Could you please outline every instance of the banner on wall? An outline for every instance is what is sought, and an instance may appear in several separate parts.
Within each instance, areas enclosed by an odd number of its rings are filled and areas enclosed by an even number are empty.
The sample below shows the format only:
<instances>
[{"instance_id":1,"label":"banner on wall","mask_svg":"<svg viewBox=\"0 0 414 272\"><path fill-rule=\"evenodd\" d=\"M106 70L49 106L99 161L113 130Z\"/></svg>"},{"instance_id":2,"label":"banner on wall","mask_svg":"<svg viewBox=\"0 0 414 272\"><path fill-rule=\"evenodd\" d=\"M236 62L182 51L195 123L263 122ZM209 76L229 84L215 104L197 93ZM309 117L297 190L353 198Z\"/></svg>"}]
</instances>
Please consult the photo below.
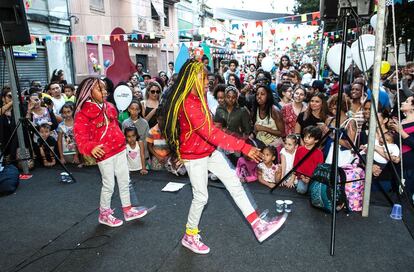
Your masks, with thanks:
<instances>
[{"instance_id":1,"label":"banner on wall","mask_svg":"<svg viewBox=\"0 0 414 272\"><path fill-rule=\"evenodd\" d=\"M30 44L21 46L13 46L13 53L15 57L26 58L33 58L37 57L37 50L36 43L35 41Z\"/></svg>"}]
</instances>

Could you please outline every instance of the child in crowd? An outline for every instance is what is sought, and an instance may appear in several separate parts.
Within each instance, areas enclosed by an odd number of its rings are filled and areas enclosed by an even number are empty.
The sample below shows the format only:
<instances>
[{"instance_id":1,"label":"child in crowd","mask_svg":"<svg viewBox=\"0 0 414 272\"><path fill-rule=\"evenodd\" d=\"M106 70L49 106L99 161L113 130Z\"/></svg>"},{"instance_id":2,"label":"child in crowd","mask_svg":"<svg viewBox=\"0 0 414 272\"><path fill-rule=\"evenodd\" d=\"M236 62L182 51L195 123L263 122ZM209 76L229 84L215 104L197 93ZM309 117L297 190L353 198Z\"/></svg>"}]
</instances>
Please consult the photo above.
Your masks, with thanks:
<instances>
[{"instance_id":1,"label":"child in crowd","mask_svg":"<svg viewBox=\"0 0 414 272\"><path fill-rule=\"evenodd\" d=\"M135 126L132 126L125 128L124 132L127 142L126 148L127 154L128 167L130 172L140 171L140 175L146 175L148 172L146 168L145 161L144 150L144 146L143 142L139 139L139 135ZM132 179L129 183L129 188L131 203L134 207L139 205L135 190L133 186Z\"/></svg>"},{"instance_id":2,"label":"child in crowd","mask_svg":"<svg viewBox=\"0 0 414 272\"><path fill-rule=\"evenodd\" d=\"M102 187L100 200L99 219L99 223L114 227L122 225L123 221L113 216L114 211L111 208L111 200L114 190L116 175L124 217L126 221L137 219L145 216L148 212L146 208L138 209L131 206L129 187L130 179L126 151L125 138L118 124L117 117L117 111L113 105L105 101L107 94L104 82L98 78L88 77L80 84L77 94L77 99L74 128L74 133L76 142L81 153L95 158L102 176Z\"/></svg>"},{"instance_id":3,"label":"child in crowd","mask_svg":"<svg viewBox=\"0 0 414 272\"><path fill-rule=\"evenodd\" d=\"M299 141L299 137L294 134L290 134L286 137L284 145L280 153L282 177L283 177L292 169L296 151L298 147ZM291 175L283 184L280 184L289 188L293 187L293 184L295 179L295 175Z\"/></svg>"},{"instance_id":4,"label":"child in crowd","mask_svg":"<svg viewBox=\"0 0 414 272\"><path fill-rule=\"evenodd\" d=\"M80 162L76 145L73 132L74 114L74 109L75 105L71 102L67 102L62 106L60 113L63 119L63 120L59 125L57 130L58 132L58 148L60 156L60 161L64 164L67 162L72 162L70 163L78 164L78 168L84 166Z\"/></svg>"},{"instance_id":5,"label":"child in crowd","mask_svg":"<svg viewBox=\"0 0 414 272\"><path fill-rule=\"evenodd\" d=\"M149 160L149 155L147 146L147 142L146 140L148 136L149 132L149 126L147 121L143 118L142 111L142 106L140 102L136 100L132 100L128 108L129 116L129 118L122 122L122 128L125 133L125 129L132 126L136 127L138 134L138 139L142 139L144 145L144 149L145 160Z\"/></svg>"},{"instance_id":6,"label":"child in crowd","mask_svg":"<svg viewBox=\"0 0 414 272\"><path fill-rule=\"evenodd\" d=\"M394 137L393 133L389 131L384 133L385 142L385 144L383 138L377 132L377 136L375 142L374 160L375 164L379 166L382 171L386 166L390 159L387 152L385 145L387 146L391 156L394 156L399 157L400 155L400 150L397 144L394 143ZM365 145L363 150L359 153L365 157L367 146L368 145Z\"/></svg>"},{"instance_id":7,"label":"child in crowd","mask_svg":"<svg viewBox=\"0 0 414 272\"><path fill-rule=\"evenodd\" d=\"M281 169L280 165L277 165L277 152L275 147L271 146L266 146L262 151L264 155L263 157L263 161L257 165L257 173L258 181L263 184L271 188L275 187L277 182L281 179Z\"/></svg>"},{"instance_id":8,"label":"child in crowd","mask_svg":"<svg viewBox=\"0 0 414 272\"><path fill-rule=\"evenodd\" d=\"M170 150L166 142L166 140L161 131L160 128L161 115L161 111L157 109L156 114L157 120L157 124L152 127L149 132L148 136L146 140L148 149L151 155L151 170L160 170L165 168L165 164L170 154Z\"/></svg>"},{"instance_id":9,"label":"child in crowd","mask_svg":"<svg viewBox=\"0 0 414 272\"><path fill-rule=\"evenodd\" d=\"M146 175L148 172L145 165L144 146L143 141L140 140L137 129L134 125L129 127L126 127L124 131L127 142L126 148L127 154L127 158L129 171L140 171L141 175Z\"/></svg>"},{"instance_id":10,"label":"child in crowd","mask_svg":"<svg viewBox=\"0 0 414 272\"><path fill-rule=\"evenodd\" d=\"M39 148L41 158L43 166L47 167L51 167L55 165L56 163L55 157L53 155L42 140L43 139L49 146L52 150L55 148L56 144L56 140L51 135L51 127L48 123L44 123L39 126L38 130L41 137L42 138L38 138L37 143L37 144Z\"/></svg>"},{"instance_id":11,"label":"child in crowd","mask_svg":"<svg viewBox=\"0 0 414 272\"><path fill-rule=\"evenodd\" d=\"M76 102L75 97L75 87L73 85L69 84L68 84L66 85L65 85L63 89L64 89L64 98L66 102L70 102L74 103Z\"/></svg>"},{"instance_id":12,"label":"child in crowd","mask_svg":"<svg viewBox=\"0 0 414 272\"><path fill-rule=\"evenodd\" d=\"M309 183L314 171L318 165L324 162L323 155L322 151L317 148L302 164L297 167L296 172L297 182L296 187L296 191L300 194L306 194L308 190ZM303 137L304 144L303 146L299 146L296 151L293 165L296 166L300 160L302 160L311 149L318 143L322 136L322 132L320 128L315 126L308 126L303 131L304 139Z\"/></svg>"},{"instance_id":13,"label":"child in crowd","mask_svg":"<svg viewBox=\"0 0 414 272\"><path fill-rule=\"evenodd\" d=\"M152 155L151 162L151 169L156 170L166 169L168 171L176 175L186 175L185 165L177 158L172 157L170 154L170 149L161 131L160 127L163 125L162 111L160 108L156 111L157 123L155 126L150 129L149 134L147 138L147 143L148 149Z\"/></svg>"}]
</instances>

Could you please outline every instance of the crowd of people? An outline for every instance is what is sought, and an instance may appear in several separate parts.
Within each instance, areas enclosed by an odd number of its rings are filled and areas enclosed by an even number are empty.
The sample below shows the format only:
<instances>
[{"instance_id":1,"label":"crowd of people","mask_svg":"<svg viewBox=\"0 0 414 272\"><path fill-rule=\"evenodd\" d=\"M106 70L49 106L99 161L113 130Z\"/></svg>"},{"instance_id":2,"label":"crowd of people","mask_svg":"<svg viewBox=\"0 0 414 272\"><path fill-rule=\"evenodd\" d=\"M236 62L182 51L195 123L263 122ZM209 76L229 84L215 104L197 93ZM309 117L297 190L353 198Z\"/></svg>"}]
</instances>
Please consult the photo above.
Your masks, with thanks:
<instances>
[{"instance_id":1,"label":"crowd of people","mask_svg":"<svg viewBox=\"0 0 414 272\"><path fill-rule=\"evenodd\" d=\"M241 65L235 59L220 63L220 67L214 72L206 57L202 60L206 74L206 93L192 102L197 104L199 99L213 127L260 150L261 157L258 161L239 148L226 146L226 142L215 144L235 170L240 183L258 182L273 189L295 165L294 174L284 180L280 186L295 189L298 194L307 194L313 172L320 164L332 161L333 135L331 128L335 126L335 115L340 114L339 166L347 164L357 156L352 149L351 141L363 156L366 152L368 137L368 125L372 100L371 79L356 69L346 76L341 108L337 109L339 83L337 77L325 66L321 76L317 75L314 65L310 63L291 62L289 56L284 55L271 71L262 70L261 64L264 54L260 52L255 63L245 63ZM122 223L111 217L110 203L114 181L108 176L127 166L129 171L139 171L143 176L164 169L176 175L194 175L183 157L185 147L175 144L184 142L205 124L200 122L196 128L192 122L188 128L182 119L192 120L191 110L182 112L186 102L177 92L186 81L199 82L188 73L184 79L174 72L174 63L169 63L165 71L160 71L155 77L143 72L143 63L136 63L136 72L126 81L115 86L109 78L89 78L78 86L67 84L62 70L55 70L49 84L43 87L36 79L22 96L22 112L37 128L42 139L32 132L24 135L26 143L30 148L35 165L52 167L58 163L45 144L53 149L61 162L75 164L80 167L97 163L104 178L112 190L102 191L100 223L117 226ZM403 162L405 185L411 197L414 191L414 170L408 166L414 162L414 63L408 63L401 70L382 75L378 109L378 127L375 145L373 175L378 179L390 179L393 173L390 166ZM11 88L3 85L1 93L0 140L5 162L19 162L17 138L12 138L8 147L4 149L16 124L12 111L13 106ZM113 96L114 88L120 85L126 85L131 89L133 98L126 111L118 113ZM132 206L128 193L134 194L127 177L123 177L119 191L124 208ZM128 159L125 167L114 161L111 167L99 164L112 154ZM145 215L143 211L126 209L126 218L132 220ZM171 122L187 132L183 139L172 130L167 133ZM115 135L108 123L121 129L123 136ZM303 163L297 165L315 145L319 146ZM215 173L209 173L209 179L226 181ZM201 155L184 153L187 159L197 158ZM190 220L189 224L196 230L198 223ZM216 143L208 136L203 136L207 142ZM172 98L181 108L171 106ZM88 120L87 116L95 118L92 125ZM402 114L402 120L398 120L398 108ZM399 90L400 106L397 100L397 88ZM109 141L100 146L103 137ZM172 120L170 116L176 116L177 120ZM395 182L393 190L398 190Z\"/></svg>"}]
</instances>

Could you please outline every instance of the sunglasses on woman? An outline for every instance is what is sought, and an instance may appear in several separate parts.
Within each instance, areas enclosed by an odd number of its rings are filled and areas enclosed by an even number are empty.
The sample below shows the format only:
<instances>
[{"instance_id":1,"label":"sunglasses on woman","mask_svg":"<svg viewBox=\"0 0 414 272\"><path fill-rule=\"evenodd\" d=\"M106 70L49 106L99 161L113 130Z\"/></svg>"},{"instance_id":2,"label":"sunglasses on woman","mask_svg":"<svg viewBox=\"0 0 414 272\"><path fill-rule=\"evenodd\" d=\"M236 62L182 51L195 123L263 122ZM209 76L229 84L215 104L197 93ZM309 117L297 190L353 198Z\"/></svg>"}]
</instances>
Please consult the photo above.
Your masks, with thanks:
<instances>
[{"instance_id":1,"label":"sunglasses on woman","mask_svg":"<svg viewBox=\"0 0 414 272\"><path fill-rule=\"evenodd\" d=\"M153 94L159 94L162 92L159 90L150 90L150 93Z\"/></svg>"}]
</instances>

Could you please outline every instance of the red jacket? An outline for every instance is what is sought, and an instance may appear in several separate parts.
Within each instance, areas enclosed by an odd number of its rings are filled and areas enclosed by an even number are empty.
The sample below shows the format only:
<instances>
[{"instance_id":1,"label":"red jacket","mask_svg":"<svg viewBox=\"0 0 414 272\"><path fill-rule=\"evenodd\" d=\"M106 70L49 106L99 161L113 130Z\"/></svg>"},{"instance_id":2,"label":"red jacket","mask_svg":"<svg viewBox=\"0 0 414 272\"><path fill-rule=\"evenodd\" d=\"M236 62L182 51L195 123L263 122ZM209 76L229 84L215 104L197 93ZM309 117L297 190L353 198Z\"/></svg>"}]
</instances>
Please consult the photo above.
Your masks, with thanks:
<instances>
[{"instance_id":1,"label":"red jacket","mask_svg":"<svg viewBox=\"0 0 414 272\"><path fill-rule=\"evenodd\" d=\"M122 151L126 148L126 143L125 138L118 124L117 115L117 111L113 105L107 102L102 105L106 108L103 111L99 105L93 102L86 101L83 105L80 111L75 115L74 130L74 134L78 149L80 153L91 157L91 152L95 146L102 144L105 155L101 158L97 159L97 161L102 161Z\"/></svg>"},{"instance_id":2,"label":"red jacket","mask_svg":"<svg viewBox=\"0 0 414 272\"><path fill-rule=\"evenodd\" d=\"M322 151L318 148L296 169L296 174L297 176L304 175L308 177L312 177L313 173L319 164L325 163L324 162L323 155ZM310 151L304 146L299 146L297 150L296 151L294 161L294 166Z\"/></svg>"},{"instance_id":3,"label":"red jacket","mask_svg":"<svg viewBox=\"0 0 414 272\"><path fill-rule=\"evenodd\" d=\"M184 101L184 105L180 110L179 118L180 132L180 151L182 159L197 159L209 156L216 148L218 146L225 150L241 152L247 155L252 147L243 140L227 134L215 126L211 118L209 123L206 122L206 114L203 108L199 97L190 93ZM189 136L190 127L190 123L194 131ZM184 108L187 114L187 118L184 112ZM189 122L187 119L188 116Z\"/></svg>"}]
</instances>

